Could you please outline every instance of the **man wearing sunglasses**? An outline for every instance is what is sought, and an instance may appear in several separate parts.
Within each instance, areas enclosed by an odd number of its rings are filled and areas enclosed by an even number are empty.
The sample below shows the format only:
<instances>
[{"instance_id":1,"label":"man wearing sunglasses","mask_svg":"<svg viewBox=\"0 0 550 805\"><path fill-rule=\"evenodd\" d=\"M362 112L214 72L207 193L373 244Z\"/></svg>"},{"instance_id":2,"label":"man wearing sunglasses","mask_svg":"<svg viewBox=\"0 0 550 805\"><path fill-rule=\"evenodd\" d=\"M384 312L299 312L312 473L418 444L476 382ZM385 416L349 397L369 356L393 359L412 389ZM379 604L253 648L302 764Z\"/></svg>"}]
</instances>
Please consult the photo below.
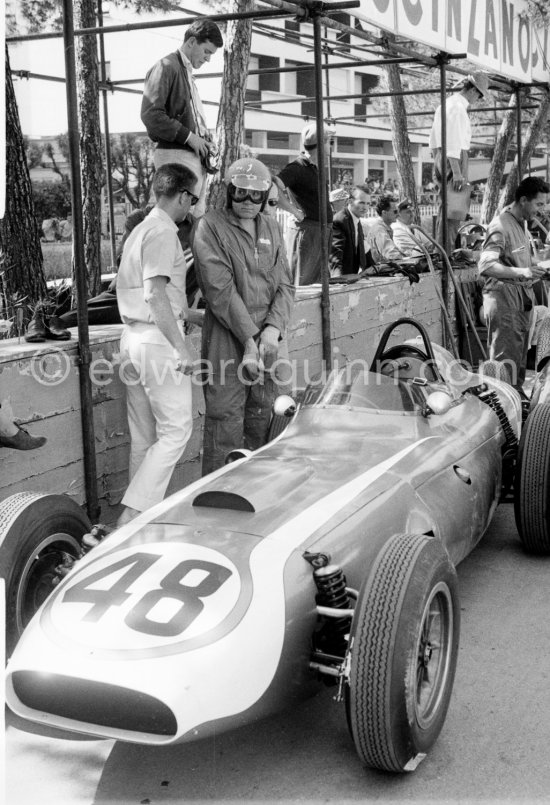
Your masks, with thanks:
<instances>
[{"instance_id":1,"label":"man wearing sunglasses","mask_svg":"<svg viewBox=\"0 0 550 805\"><path fill-rule=\"evenodd\" d=\"M178 225L197 201L199 178L186 166L174 163L161 166L156 172L153 181L153 188L157 202L147 217L131 231L125 245L117 278L117 299L120 315L125 326L122 334L120 351L123 379L126 384L128 417L131 442L129 475L130 482L122 501L124 507L117 524L122 525L163 499L174 468L184 449L192 431L191 385L192 359L184 340L184 320L192 320L186 298L186 261L178 236Z\"/></svg>"},{"instance_id":2,"label":"man wearing sunglasses","mask_svg":"<svg viewBox=\"0 0 550 805\"><path fill-rule=\"evenodd\" d=\"M240 159L230 166L225 177L227 192L226 208L208 211L198 222L192 242L198 281L206 302L206 308L202 337L202 355L205 384L204 388L206 407L202 475L222 467L229 452L243 447L254 450L265 444L273 405L282 366L277 360L293 306L294 288L283 240L277 221L264 213L271 182L270 171L256 159Z\"/></svg>"}]
</instances>

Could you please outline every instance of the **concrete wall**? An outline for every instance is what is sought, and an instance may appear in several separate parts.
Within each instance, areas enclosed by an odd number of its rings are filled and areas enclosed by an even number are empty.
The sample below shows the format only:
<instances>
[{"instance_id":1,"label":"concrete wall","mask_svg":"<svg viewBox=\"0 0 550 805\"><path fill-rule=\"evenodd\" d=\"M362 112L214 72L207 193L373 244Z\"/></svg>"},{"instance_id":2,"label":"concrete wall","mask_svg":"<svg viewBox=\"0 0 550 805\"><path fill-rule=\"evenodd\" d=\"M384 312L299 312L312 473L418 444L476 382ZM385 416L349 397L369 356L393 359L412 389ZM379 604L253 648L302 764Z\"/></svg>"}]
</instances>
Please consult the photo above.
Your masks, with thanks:
<instances>
[{"instance_id":1,"label":"concrete wall","mask_svg":"<svg viewBox=\"0 0 550 805\"><path fill-rule=\"evenodd\" d=\"M72 341L31 344L15 339L0 341L0 399L9 399L18 420L32 433L48 436L48 443L38 450L26 452L0 448L0 500L18 491L38 491L67 494L84 503L84 487L76 330ZM330 303L333 357L339 361L371 358L386 325L402 315L416 318L424 324L433 340L441 341L441 317L433 278L423 274L420 283L411 285L406 278L395 277L331 288ZM90 327L98 492L102 508L101 519L108 523L117 518L119 503L127 483L129 441L125 405L125 390L119 376L118 348L121 326ZM320 293L319 288L304 288L299 291L289 330L289 356L297 387L323 369ZM203 403L201 387L195 386L193 393L194 432L186 450L175 471L169 488L172 492L200 476ZM192 348L198 358L201 334L197 330L191 337ZM395 338L409 338L412 333L407 328Z\"/></svg>"}]
</instances>

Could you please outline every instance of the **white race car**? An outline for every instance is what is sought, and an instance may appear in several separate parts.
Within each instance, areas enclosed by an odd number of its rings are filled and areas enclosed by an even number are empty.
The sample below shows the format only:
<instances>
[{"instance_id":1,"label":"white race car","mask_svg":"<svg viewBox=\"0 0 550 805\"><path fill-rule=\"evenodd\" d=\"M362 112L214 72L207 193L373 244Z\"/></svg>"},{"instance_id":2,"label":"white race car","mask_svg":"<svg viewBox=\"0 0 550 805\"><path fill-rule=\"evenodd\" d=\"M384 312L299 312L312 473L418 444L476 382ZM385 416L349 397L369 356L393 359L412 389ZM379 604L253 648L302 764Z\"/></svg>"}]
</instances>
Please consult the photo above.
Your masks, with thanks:
<instances>
[{"instance_id":1,"label":"white race car","mask_svg":"<svg viewBox=\"0 0 550 805\"><path fill-rule=\"evenodd\" d=\"M79 733L153 745L193 740L256 720L315 692L323 682L336 685L337 700L345 701L349 726L360 758L371 767L398 772L413 770L425 756L441 731L451 695L459 641L459 606L455 565L470 553L487 528L499 500L505 455L516 448L521 424L521 399L508 384L466 372L412 320L401 320L386 330L370 368L351 364L333 373L325 384L310 386L297 412L281 401L293 418L283 433L259 450L188 486L110 535L62 575L89 524L71 507L73 521L42 527L40 516L51 507L48 497L21 498L0 543L0 568L7 580L14 638L47 592L51 592L24 632L7 667L7 702L23 718ZM386 346L395 328L412 325L420 332L420 340Z\"/></svg>"}]
</instances>

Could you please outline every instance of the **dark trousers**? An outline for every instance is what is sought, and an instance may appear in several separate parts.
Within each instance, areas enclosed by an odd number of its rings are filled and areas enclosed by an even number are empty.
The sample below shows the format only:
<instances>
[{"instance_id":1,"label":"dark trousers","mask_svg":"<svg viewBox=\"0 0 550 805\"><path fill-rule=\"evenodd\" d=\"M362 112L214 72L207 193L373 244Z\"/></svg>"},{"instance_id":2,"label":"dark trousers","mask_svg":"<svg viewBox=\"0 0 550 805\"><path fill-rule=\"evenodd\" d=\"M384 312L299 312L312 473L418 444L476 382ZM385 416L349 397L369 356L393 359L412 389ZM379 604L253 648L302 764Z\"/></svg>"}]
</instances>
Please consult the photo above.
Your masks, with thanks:
<instances>
[{"instance_id":1,"label":"dark trousers","mask_svg":"<svg viewBox=\"0 0 550 805\"><path fill-rule=\"evenodd\" d=\"M227 455L234 449L245 448L254 451L265 444L271 419L273 402L277 393L277 385L270 376L266 375L263 383L255 382L249 386L234 375L225 375L223 384L215 376L204 388L206 407L204 434L202 472L203 476L223 466Z\"/></svg>"}]
</instances>

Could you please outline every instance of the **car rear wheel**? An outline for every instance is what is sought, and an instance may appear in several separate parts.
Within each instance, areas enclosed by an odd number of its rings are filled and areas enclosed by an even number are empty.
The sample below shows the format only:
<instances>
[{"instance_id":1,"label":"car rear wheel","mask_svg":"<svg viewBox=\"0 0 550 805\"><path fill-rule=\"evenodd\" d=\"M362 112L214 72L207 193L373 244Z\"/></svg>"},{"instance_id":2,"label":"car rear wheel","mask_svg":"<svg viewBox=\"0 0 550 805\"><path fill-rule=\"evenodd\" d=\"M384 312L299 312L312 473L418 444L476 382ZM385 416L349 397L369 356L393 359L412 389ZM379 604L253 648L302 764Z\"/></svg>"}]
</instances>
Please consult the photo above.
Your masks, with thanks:
<instances>
[{"instance_id":1,"label":"car rear wheel","mask_svg":"<svg viewBox=\"0 0 550 805\"><path fill-rule=\"evenodd\" d=\"M540 371L540 364L550 353L550 317L546 317L542 323L539 330L536 347L536 351L535 368Z\"/></svg>"},{"instance_id":2,"label":"car rear wheel","mask_svg":"<svg viewBox=\"0 0 550 805\"><path fill-rule=\"evenodd\" d=\"M477 373L482 377L490 378L506 382L510 384L511 382L511 375L504 363L496 360L488 359L479 364Z\"/></svg>"},{"instance_id":3,"label":"car rear wheel","mask_svg":"<svg viewBox=\"0 0 550 805\"><path fill-rule=\"evenodd\" d=\"M459 640L459 609L456 572L440 542L424 535L397 535L388 542L380 553L361 591L353 620L351 634L351 661L347 708L352 737L359 756L366 765L381 770L396 772L413 771L437 739L444 722L453 687Z\"/></svg>"},{"instance_id":4,"label":"car rear wheel","mask_svg":"<svg viewBox=\"0 0 550 805\"><path fill-rule=\"evenodd\" d=\"M538 554L550 554L550 404L540 404L535 407L526 420L521 436L517 462L515 487L515 514L516 524L523 546L527 551Z\"/></svg>"},{"instance_id":5,"label":"car rear wheel","mask_svg":"<svg viewBox=\"0 0 550 805\"><path fill-rule=\"evenodd\" d=\"M54 588L59 578L56 567L68 556L79 558L82 536L91 529L91 524L83 510L75 501L64 495L45 495L22 491L0 502L0 575L5 581L6 607L6 648L9 656L26 625Z\"/></svg>"}]
</instances>

